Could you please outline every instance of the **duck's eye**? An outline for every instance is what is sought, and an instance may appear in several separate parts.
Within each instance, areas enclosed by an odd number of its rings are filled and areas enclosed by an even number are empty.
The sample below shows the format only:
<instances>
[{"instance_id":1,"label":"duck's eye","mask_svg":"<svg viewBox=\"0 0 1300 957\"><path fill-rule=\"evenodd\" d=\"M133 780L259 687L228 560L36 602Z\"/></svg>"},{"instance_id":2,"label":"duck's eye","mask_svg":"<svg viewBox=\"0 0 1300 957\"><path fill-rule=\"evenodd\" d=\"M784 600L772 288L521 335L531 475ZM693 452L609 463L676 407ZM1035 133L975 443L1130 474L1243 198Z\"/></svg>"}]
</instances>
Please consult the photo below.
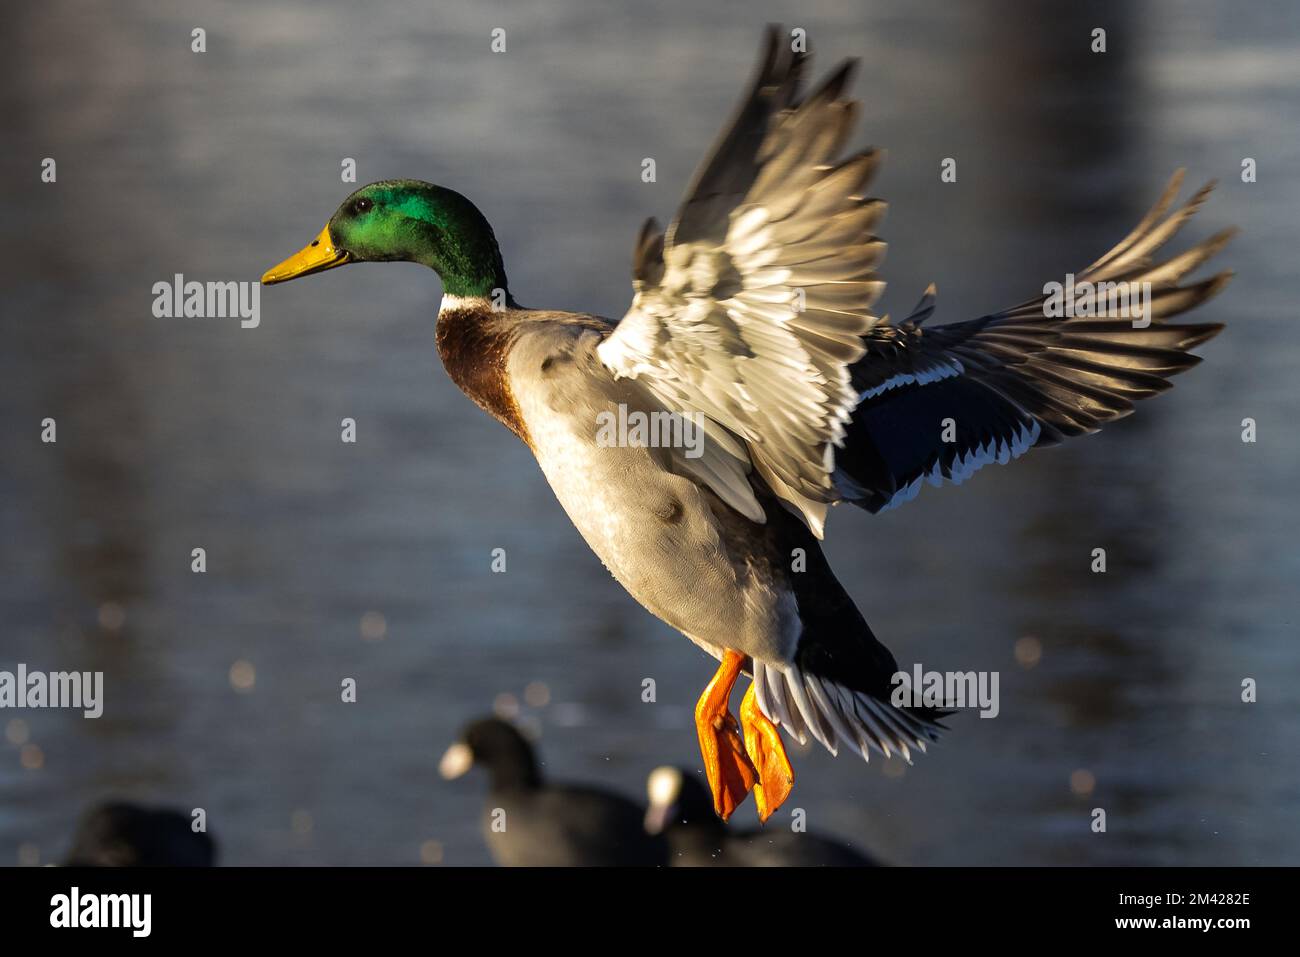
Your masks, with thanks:
<instances>
[{"instance_id":1,"label":"duck's eye","mask_svg":"<svg viewBox=\"0 0 1300 957\"><path fill-rule=\"evenodd\" d=\"M356 201L353 206L354 212L358 214L362 214L370 210L373 206L373 202L369 199L365 198L361 198Z\"/></svg>"}]
</instances>

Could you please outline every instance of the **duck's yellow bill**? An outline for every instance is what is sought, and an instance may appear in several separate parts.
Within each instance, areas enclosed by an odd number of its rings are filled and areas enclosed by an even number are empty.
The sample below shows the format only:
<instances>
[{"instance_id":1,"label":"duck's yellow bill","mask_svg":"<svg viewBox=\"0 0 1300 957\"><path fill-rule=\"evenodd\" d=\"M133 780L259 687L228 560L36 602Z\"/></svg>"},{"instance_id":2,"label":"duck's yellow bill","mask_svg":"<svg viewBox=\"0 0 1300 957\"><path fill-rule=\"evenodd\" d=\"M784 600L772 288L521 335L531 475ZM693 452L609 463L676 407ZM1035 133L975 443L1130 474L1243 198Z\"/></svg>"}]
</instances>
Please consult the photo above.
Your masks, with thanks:
<instances>
[{"instance_id":1,"label":"duck's yellow bill","mask_svg":"<svg viewBox=\"0 0 1300 957\"><path fill-rule=\"evenodd\" d=\"M265 272L261 280L262 284L269 285L330 269L348 262L350 257L347 252L337 249L333 242L327 225L314 241L297 253Z\"/></svg>"}]
</instances>

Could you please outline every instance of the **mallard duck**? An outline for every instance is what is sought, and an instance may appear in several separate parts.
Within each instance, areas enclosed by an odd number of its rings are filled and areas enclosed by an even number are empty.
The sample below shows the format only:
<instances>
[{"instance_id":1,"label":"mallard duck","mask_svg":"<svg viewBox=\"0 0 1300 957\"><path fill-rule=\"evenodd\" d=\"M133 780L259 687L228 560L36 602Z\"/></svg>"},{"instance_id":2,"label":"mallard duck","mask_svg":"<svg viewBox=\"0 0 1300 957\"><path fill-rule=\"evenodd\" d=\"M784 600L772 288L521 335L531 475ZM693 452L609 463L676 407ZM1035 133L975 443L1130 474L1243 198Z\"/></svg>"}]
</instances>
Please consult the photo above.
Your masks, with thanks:
<instances>
[{"instance_id":1,"label":"mallard duck","mask_svg":"<svg viewBox=\"0 0 1300 957\"><path fill-rule=\"evenodd\" d=\"M648 808L644 825L650 834L662 834L667 841L669 866L681 867L873 867L879 864L842 841L810 832L779 828L744 831L732 830L715 815L709 792L695 775L683 768L662 766L651 772L647 779Z\"/></svg>"},{"instance_id":2,"label":"mallard duck","mask_svg":"<svg viewBox=\"0 0 1300 957\"><path fill-rule=\"evenodd\" d=\"M647 832L642 824L647 810L622 795L592 787L548 783L543 779L532 745L514 725L491 716L468 724L442 757L438 770L445 779L454 780L479 765L489 773L489 788L481 827L492 858L501 866L659 866L668 863L665 837Z\"/></svg>"},{"instance_id":3,"label":"mallard duck","mask_svg":"<svg viewBox=\"0 0 1300 957\"><path fill-rule=\"evenodd\" d=\"M522 307L513 297L493 229L472 202L451 189L415 180L374 182L350 194L310 245L263 275L267 285L358 262L413 261L434 269L444 285L435 338L445 369L465 394L527 444L572 522L615 577L638 602L720 662L694 709L696 728L716 813L726 820L751 791L763 821L787 798L795 778L779 732L868 758L871 750L907 759L938 737L944 712L926 702L898 706L890 699L897 665L836 579L820 549L828 507L847 501L876 514L912 499L923 485L959 484L977 470L1097 429L1168 387L1167 379L1200 361L1187 351L1219 333L1221 325L1165 322L1217 294L1231 274L1179 284L1230 239L1229 229L1164 262L1152 258L1202 204L1212 183L1171 214L1181 172L1130 235L1076 277L1077 282L1151 283L1146 320L1061 316L1045 294L998 313L929 329L933 288L901 323L871 313L884 285L876 271L885 245L873 234L885 207L864 193L881 157L871 148L839 158L859 108L845 95L855 63L848 60L808 95L801 90L809 59L769 28L757 73L665 231L649 219L633 245L631 306L622 320ZM616 411L622 417L678 416L698 429L702 442L605 441L599 434ZM742 672L752 677L735 719L728 701Z\"/></svg>"}]
</instances>

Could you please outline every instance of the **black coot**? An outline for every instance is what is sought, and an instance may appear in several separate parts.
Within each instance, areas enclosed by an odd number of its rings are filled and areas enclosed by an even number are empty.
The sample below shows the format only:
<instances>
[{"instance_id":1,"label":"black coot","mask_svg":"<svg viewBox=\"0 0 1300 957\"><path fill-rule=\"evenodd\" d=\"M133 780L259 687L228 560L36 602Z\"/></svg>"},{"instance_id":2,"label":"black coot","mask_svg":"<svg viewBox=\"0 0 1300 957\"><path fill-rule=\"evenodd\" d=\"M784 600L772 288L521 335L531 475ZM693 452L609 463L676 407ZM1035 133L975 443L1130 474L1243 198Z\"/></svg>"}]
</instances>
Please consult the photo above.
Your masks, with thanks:
<instances>
[{"instance_id":1,"label":"black coot","mask_svg":"<svg viewBox=\"0 0 1300 957\"><path fill-rule=\"evenodd\" d=\"M796 832L769 824L764 830L742 832L730 829L714 813L711 796L703 783L689 771L673 767L659 767L646 780L650 805L646 818L646 832L661 834L668 840L670 866L780 866L795 867L818 866L850 867L877 866L876 862L838 840L809 833Z\"/></svg>"},{"instance_id":2,"label":"black coot","mask_svg":"<svg viewBox=\"0 0 1300 957\"><path fill-rule=\"evenodd\" d=\"M65 866L114 867L148 867L152 866L203 867L213 866L216 861L216 845L208 833L194 833L190 816L174 810L143 807L123 802L112 802L94 806L82 815L75 832L72 848L63 862Z\"/></svg>"},{"instance_id":3,"label":"black coot","mask_svg":"<svg viewBox=\"0 0 1300 957\"><path fill-rule=\"evenodd\" d=\"M544 783L531 745L514 725L493 717L470 723L442 758L440 771L447 780L458 777L477 764L489 774L489 790L484 810L483 833L494 860L501 866L654 866L668 863L665 838L647 833L644 827L645 808L619 794L588 787Z\"/></svg>"}]
</instances>

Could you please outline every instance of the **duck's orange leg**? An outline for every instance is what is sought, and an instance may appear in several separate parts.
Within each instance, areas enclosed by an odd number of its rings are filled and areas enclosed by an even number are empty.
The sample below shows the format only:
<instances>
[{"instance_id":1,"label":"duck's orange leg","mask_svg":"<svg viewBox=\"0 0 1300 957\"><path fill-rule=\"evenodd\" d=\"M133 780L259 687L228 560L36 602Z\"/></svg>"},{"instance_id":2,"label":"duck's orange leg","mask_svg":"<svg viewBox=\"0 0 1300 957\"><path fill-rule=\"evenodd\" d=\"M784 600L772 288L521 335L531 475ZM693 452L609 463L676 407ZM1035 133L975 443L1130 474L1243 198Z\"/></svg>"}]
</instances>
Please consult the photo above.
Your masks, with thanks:
<instances>
[{"instance_id":1,"label":"duck's orange leg","mask_svg":"<svg viewBox=\"0 0 1300 957\"><path fill-rule=\"evenodd\" d=\"M696 706L695 720L707 777L713 795L715 812L726 821L754 787L757 779L741 738L736 720L729 712L729 699L746 657L735 650L726 650L714 676L704 690Z\"/></svg>"},{"instance_id":2,"label":"duck's orange leg","mask_svg":"<svg viewBox=\"0 0 1300 957\"><path fill-rule=\"evenodd\" d=\"M778 728L763 713L758 705L753 683L743 697L740 712L745 748L758 776L754 789L756 808L761 821L765 822L785 801L793 787L794 777Z\"/></svg>"}]
</instances>

